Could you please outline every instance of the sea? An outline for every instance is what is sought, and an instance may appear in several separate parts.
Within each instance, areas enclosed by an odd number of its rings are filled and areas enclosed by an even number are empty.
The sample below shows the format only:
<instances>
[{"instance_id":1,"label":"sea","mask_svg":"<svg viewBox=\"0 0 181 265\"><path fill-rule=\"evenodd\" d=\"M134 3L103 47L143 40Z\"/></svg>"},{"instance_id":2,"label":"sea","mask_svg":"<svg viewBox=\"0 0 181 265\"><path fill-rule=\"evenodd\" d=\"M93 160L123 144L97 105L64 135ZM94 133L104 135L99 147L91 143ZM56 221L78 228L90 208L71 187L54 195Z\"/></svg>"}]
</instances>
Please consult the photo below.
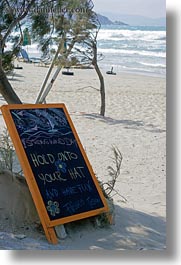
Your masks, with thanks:
<instances>
[{"instance_id":1,"label":"sea","mask_svg":"<svg viewBox=\"0 0 181 265\"><path fill-rule=\"evenodd\" d=\"M98 48L98 52L102 59L98 62L100 67L103 71L109 71L113 67L113 72L128 72L133 73L150 75L157 76L166 76L166 27L152 26L132 26L110 25L105 25L101 27L99 32L97 42ZM41 56L40 52L36 43L34 43L25 47L30 57L36 57L40 58Z\"/></svg>"},{"instance_id":2,"label":"sea","mask_svg":"<svg viewBox=\"0 0 181 265\"><path fill-rule=\"evenodd\" d=\"M110 70L112 66L114 72L128 72L141 74L161 76L166 77L166 27L152 26L130 26L110 25L108 26L102 26L98 35L98 52L102 54L103 60L99 62L100 66L105 69Z\"/></svg>"}]
</instances>

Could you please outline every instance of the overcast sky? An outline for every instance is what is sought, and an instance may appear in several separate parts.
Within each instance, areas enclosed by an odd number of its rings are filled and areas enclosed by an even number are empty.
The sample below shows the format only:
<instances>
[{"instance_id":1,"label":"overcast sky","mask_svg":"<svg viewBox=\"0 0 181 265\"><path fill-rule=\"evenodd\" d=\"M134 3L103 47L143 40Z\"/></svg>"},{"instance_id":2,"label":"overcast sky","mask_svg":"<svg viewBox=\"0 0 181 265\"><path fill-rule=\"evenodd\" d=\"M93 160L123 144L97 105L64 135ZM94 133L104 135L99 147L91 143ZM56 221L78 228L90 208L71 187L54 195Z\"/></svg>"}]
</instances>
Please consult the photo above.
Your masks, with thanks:
<instances>
[{"instance_id":1,"label":"overcast sky","mask_svg":"<svg viewBox=\"0 0 181 265\"><path fill-rule=\"evenodd\" d=\"M104 14L104 12L109 12L117 14L136 15L146 16L149 17L153 18L164 17L166 14L166 0L92 0L95 6L94 10L97 12Z\"/></svg>"}]
</instances>

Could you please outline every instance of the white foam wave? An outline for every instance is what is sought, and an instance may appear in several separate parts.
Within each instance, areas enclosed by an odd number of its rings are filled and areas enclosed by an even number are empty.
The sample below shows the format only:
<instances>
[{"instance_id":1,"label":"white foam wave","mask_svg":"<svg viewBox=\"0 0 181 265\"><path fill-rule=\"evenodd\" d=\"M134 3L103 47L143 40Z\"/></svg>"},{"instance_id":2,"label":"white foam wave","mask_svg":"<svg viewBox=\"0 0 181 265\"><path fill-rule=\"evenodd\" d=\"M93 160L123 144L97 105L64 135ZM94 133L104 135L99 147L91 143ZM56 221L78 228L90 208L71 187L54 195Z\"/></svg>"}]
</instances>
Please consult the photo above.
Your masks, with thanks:
<instances>
[{"instance_id":1,"label":"white foam wave","mask_svg":"<svg viewBox=\"0 0 181 265\"><path fill-rule=\"evenodd\" d=\"M166 68L166 65L165 64L161 64L155 63L156 64L152 63L148 63L140 62L140 64L150 67L148 66L152 67L159 68Z\"/></svg>"},{"instance_id":2,"label":"white foam wave","mask_svg":"<svg viewBox=\"0 0 181 265\"><path fill-rule=\"evenodd\" d=\"M119 54L136 55L148 56L153 57L157 57L166 58L166 52L155 52L151 51L137 50L130 50L114 49L98 49L98 50L99 53L103 53L104 55L104 53Z\"/></svg>"},{"instance_id":3,"label":"white foam wave","mask_svg":"<svg viewBox=\"0 0 181 265\"><path fill-rule=\"evenodd\" d=\"M133 30L122 30L124 29L118 30L113 30L101 29L98 35L98 40L124 40L122 39L131 40L139 40L150 41L161 40L165 40L166 36L166 32L164 31L149 31Z\"/></svg>"}]
</instances>

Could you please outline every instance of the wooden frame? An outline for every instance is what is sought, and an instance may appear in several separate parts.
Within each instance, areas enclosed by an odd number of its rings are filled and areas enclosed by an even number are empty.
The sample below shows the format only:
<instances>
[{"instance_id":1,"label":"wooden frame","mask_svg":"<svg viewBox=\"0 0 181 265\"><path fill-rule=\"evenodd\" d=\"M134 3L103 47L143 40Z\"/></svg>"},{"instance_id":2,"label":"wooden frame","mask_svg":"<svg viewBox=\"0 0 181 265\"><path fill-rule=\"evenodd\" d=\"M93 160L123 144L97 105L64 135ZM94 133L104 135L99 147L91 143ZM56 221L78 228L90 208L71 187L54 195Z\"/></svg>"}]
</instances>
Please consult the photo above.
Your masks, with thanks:
<instances>
[{"instance_id":1,"label":"wooden frame","mask_svg":"<svg viewBox=\"0 0 181 265\"><path fill-rule=\"evenodd\" d=\"M21 105L14 104L10 105L5 105L1 107L1 110L8 129L14 145L17 154L29 187L31 193L38 213L46 235L48 241L54 244L58 242L54 228L55 226L67 223L73 221L96 215L100 214L100 213L108 211L108 206L105 198L99 185L96 177L93 171L78 135L75 129L71 119L66 108L64 104L23 104ZM93 181L95 185L104 207L94 210L73 215L59 219L55 220L50 220L44 202L40 193L38 185L36 181L22 143L15 124L10 111L15 110L42 109L46 109L49 108L59 108L63 109L63 110L76 140L81 153L82 153L84 160L89 171Z\"/></svg>"}]
</instances>

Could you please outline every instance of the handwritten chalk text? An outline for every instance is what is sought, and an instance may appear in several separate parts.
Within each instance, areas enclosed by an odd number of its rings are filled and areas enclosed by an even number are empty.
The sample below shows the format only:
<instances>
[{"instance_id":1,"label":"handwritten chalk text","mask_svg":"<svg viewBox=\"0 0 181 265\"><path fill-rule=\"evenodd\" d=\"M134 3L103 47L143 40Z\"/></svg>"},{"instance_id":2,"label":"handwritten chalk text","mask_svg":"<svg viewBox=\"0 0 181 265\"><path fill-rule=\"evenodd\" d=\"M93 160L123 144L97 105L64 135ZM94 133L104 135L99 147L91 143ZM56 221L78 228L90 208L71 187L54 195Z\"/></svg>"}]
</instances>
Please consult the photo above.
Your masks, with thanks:
<instances>
[{"instance_id":1,"label":"handwritten chalk text","mask_svg":"<svg viewBox=\"0 0 181 265\"><path fill-rule=\"evenodd\" d=\"M35 145L41 145L39 146L46 145L59 145L70 146L74 145L77 146L77 143L75 139L67 138L62 138L58 137L60 138L48 139L30 139L22 138L22 142L25 149L29 147L31 147Z\"/></svg>"},{"instance_id":2,"label":"handwritten chalk text","mask_svg":"<svg viewBox=\"0 0 181 265\"><path fill-rule=\"evenodd\" d=\"M43 173L38 174L38 178L43 181L44 185L46 185L46 183L51 183L55 181L57 181L64 182L68 180L64 177L62 177L60 172L55 172L53 173L47 173L43 174Z\"/></svg>"},{"instance_id":3,"label":"handwritten chalk text","mask_svg":"<svg viewBox=\"0 0 181 265\"><path fill-rule=\"evenodd\" d=\"M46 195L47 199L52 200L53 200L58 197L59 193L57 189L54 188L50 189L47 188L46 191Z\"/></svg>"},{"instance_id":4,"label":"handwritten chalk text","mask_svg":"<svg viewBox=\"0 0 181 265\"><path fill-rule=\"evenodd\" d=\"M63 209L64 207L65 209L69 214L73 214L80 210L85 206L89 206L89 209L93 209L92 210L96 208L96 206L100 203L100 199L87 197L85 200L81 199L74 201L70 201L63 205Z\"/></svg>"},{"instance_id":5,"label":"handwritten chalk text","mask_svg":"<svg viewBox=\"0 0 181 265\"><path fill-rule=\"evenodd\" d=\"M93 190L89 181L86 183L84 183L72 186L66 187L63 191L62 189L62 194L65 196L70 196L76 194L85 193L89 192L90 194Z\"/></svg>"},{"instance_id":6,"label":"handwritten chalk text","mask_svg":"<svg viewBox=\"0 0 181 265\"><path fill-rule=\"evenodd\" d=\"M35 167L38 167L43 165L47 165L54 164L57 159L61 160L62 161L67 161L76 160L78 158L77 154L71 152L65 151L57 154L55 155L58 157L54 157L56 156L52 154L37 154L31 153L30 156L33 163Z\"/></svg>"}]
</instances>

